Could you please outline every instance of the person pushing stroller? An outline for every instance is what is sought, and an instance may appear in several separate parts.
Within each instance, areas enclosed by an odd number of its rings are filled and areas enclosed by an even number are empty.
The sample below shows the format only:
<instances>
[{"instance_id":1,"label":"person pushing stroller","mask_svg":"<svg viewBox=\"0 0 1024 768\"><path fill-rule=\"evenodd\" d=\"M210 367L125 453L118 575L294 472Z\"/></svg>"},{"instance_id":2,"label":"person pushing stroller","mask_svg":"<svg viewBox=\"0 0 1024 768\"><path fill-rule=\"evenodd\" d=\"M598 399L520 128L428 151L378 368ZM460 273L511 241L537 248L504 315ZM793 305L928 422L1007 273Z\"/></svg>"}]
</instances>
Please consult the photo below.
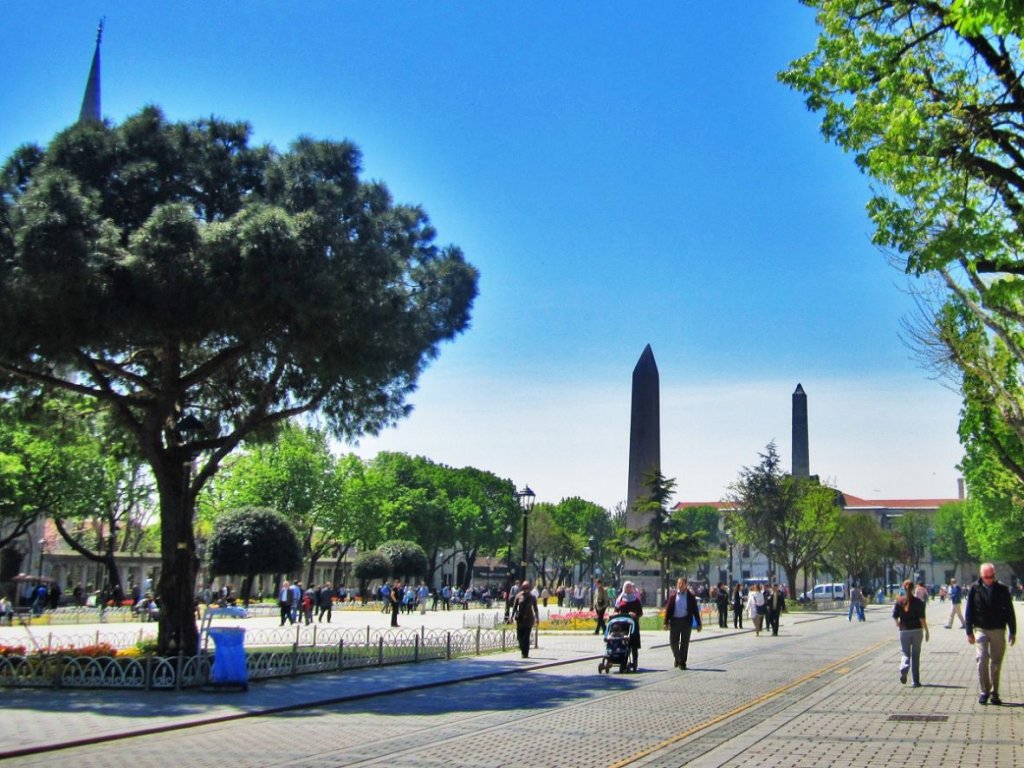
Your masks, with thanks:
<instances>
[{"instance_id":1,"label":"person pushing stroller","mask_svg":"<svg viewBox=\"0 0 1024 768\"><path fill-rule=\"evenodd\" d=\"M633 620L633 630L629 637L629 647L631 659L630 668L635 672L638 667L638 653L641 646L640 626L639 621L643 613L642 603L639 596L636 592L634 584L630 581L625 581L622 591L615 603L615 609L619 615L629 615Z\"/></svg>"}]
</instances>

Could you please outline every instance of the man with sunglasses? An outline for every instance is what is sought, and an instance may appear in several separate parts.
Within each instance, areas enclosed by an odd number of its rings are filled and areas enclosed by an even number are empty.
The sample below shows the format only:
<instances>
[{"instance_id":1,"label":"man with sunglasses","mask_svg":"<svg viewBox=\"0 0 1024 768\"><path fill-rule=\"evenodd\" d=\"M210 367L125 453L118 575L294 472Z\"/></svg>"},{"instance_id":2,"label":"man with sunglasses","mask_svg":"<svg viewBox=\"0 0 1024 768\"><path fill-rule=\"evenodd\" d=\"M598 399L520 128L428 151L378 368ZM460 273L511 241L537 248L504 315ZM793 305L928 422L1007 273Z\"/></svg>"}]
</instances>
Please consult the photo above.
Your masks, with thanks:
<instances>
[{"instance_id":1,"label":"man with sunglasses","mask_svg":"<svg viewBox=\"0 0 1024 768\"><path fill-rule=\"evenodd\" d=\"M977 646L977 661L980 689L979 704L1002 705L999 693L1000 666L1006 649L1007 635L1010 646L1015 643L1016 620L1009 587L995 580L995 566L991 563L983 563L980 567L980 580L971 586L967 599L965 615L965 626L968 643Z\"/></svg>"}]
</instances>

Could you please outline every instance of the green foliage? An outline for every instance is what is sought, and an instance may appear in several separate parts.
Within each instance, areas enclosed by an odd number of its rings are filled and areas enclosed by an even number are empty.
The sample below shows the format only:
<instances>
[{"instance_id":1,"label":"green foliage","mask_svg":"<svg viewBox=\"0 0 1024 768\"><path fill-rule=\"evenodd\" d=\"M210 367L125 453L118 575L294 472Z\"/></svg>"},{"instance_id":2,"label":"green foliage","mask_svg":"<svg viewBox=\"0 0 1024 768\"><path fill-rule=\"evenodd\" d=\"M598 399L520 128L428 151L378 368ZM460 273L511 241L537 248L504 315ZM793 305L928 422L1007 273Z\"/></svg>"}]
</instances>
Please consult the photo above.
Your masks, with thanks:
<instances>
[{"instance_id":1,"label":"green foliage","mask_svg":"<svg viewBox=\"0 0 1024 768\"><path fill-rule=\"evenodd\" d=\"M255 507L246 507L229 512L218 519L210 544L209 554L211 574L241 574L249 576L259 573L291 573L301 565L302 555L298 538L294 529L286 518L273 510Z\"/></svg>"},{"instance_id":2,"label":"green foliage","mask_svg":"<svg viewBox=\"0 0 1024 768\"><path fill-rule=\"evenodd\" d=\"M992 553L998 546L989 536L1003 530L1008 537L998 547L1020 549L1020 526L1015 524L1017 490L993 492L977 480L996 474L985 464L995 460L1016 477L1014 486L1024 482L1024 299L1024 154L1024 124L1016 117L1024 113L1024 64L1020 37L1024 28L1024 4L1017 0L955 0L945 3L903 0L881 4L872 0L812 0L821 30L816 50L792 63L780 79L805 95L808 108L821 113L823 135L854 155L858 166L878 184L868 209L875 226L874 242L898 255L907 274L923 277L928 288L938 287L937 300L922 299L923 324L910 332L928 361L957 378L965 400L960 433L966 450L965 473L976 475L968 484L972 494L984 497L980 508L971 507L965 519L968 544ZM1001 518L979 525L979 514Z\"/></svg>"},{"instance_id":3,"label":"green foliage","mask_svg":"<svg viewBox=\"0 0 1024 768\"><path fill-rule=\"evenodd\" d=\"M161 497L161 651L195 646L198 635L191 604L195 569L193 521L195 496L242 440L268 437L277 424L301 413L319 412L332 434L349 437L377 431L407 414L406 398L441 344L465 330L477 288L477 272L455 247L437 247L434 230L421 208L394 204L384 184L359 180L359 152L351 143L299 139L285 152L249 145L250 127L215 118L172 124L153 106L116 125L90 122L61 131L45 149L24 146L5 163L0 179L0 373L18 378L25 389L65 389L90 398L108 411L152 469ZM201 414L204 430L190 434L179 428L186 415ZM192 461L199 453L204 461L192 475Z\"/></svg>"},{"instance_id":4,"label":"green foliage","mask_svg":"<svg viewBox=\"0 0 1024 768\"><path fill-rule=\"evenodd\" d=\"M835 574L844 574L852 581L864 585L880 562L884 559L888 542L885 533L874 516L862 513L842 514L838 521L836 536L825 552L822 559L829 571Z\"/></svg>"},{"instance_id":5,"label":"green foliage","mask_svg":"<svg viewBox=\"0 0 1024 768\"><path fill-rule=\"evenodd\" d=\"M933 520L932 541L931 551L934 558L953 562L955 567L971 558L965 533L967 508L967 501L959 501L942 505L937 510Z\"/></svg>"},{"instance_id":6,"label":"green foliage","mask_svg":"<svg viewBox=\"0 0 1024 768\"><path fill-rule=\"evenodd\" d=\"M382 543L377 551L388 560L391 573L406 580L423 578L426 574L428 569L427 557L424 549L415 542L402 540L392 540Z\"/></svg>"},{"instance_id":7,"label":"green foliage","mask_svg":"<svg viewBox=\"0 0 1024 768\"><path fill-rule=\"evenodd\" d=\"M387 578L391 571L391 560L378 550L359 552L353 562L353 575L363 584L371 580ZM362 595L367 594L363 588Z\"/></svg>"},{"instance_id":8,"label":"green foliage","mask_svg":"<svg viewBox=\"0 0 1024 768\"><path fill-rule=\"evenodd\" d=\"M668 594L668 588L676 570L685 570L687 566L705 556L708 550L703 540L705 532L701 530L688 530L690 519L683 510L673 511L668 508L676 483L675 478L667 478L658 470L644 476L644 484L649 493L634 500L633 510L639 516L649 518L645 528L628 532L634 544L626 549L627 554L636 553L640 559L657 562L661 578L662 594Z\"/></svg>"},{"instance_id":9,"label":"green foliage","mask_svg":"<svg viewBox=\"0 0 1024 768\"><path fill-rule=\"evenodd\" d=\"M439 464L423 457L411 457L405 454L382 452L372 460L366 470L366 484L379 511L380 529L394 537L415 541L427 551L429 568L437 568L439 552L450 548L452 555L462 552L471 568L478 551L496 553L506 546L505 527L518 525L520 513L511 481L499 478L492 473L471 467L454 468Z\"/></svg>"},{"instance_id":10,"label":"green foliage","mask_svg":"<svg viewBox=\"0 0 1024 768\"><path fill-rule=\"evenodd\" d=\"M999 35L1015 35L1019 38L1024 32L1024 0L954 0L949 13L949 19L954 21L957 31L965 36L983 34L987 29Z\"/></svg>"},{"instance_id":11,"label":"green foliage","mask_svg":"<svg viewBox=\"0 0 1024 768\"><path fill-rule=\"evenodd\" d=\"M337 460L329 449L327 434L322 431L288 422L271 442L250 447L226 468L208 495L209 501L222 509L247 505L269 507L282 514L294 527L299 535L304 559L309 558L311 570L322 557L350 546L364 538L375 541L379 517L362 481L364 466L358 458L350 454Z\"/></svg>"},{"instance_id":12,"label":"green foliage","mask_svg":"<svg viewBox=\"0 0 1024 768\"><path fill-rule=\"evenodd\" d=\"M931 542L931 527L929 519L923 514L918 512L909 512L897 519L894 529L900 554L901 561L916 572L920 567L920 563L928 546Z\"/></svg>"},{"instance_id":13,"label":"green foliage","mask_svg":"<svg viewBox=\"0 0 1024 768\"><path fill-rule=\"evenodd\" d=\"M796 574L819 560L831 545L839 529L840 512L838 492L812 478L793 477L783 472L775 443L770 441L757 466L744 468L731 488L731 498L734 508L730 518L737 540L752 544L782 566L786 573L790 594L796 594Z\"/></svg>"}]
</instances>

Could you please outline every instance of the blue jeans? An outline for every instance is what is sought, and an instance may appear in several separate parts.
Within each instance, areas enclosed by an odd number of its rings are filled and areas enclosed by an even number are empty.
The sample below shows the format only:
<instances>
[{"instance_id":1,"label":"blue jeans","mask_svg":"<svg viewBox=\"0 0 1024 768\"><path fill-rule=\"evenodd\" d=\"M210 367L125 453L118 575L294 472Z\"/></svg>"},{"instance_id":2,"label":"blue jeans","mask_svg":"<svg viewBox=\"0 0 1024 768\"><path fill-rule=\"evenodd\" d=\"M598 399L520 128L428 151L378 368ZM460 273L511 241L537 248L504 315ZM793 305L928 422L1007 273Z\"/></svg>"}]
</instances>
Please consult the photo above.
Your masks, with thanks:
<instances>
[{"instance_id":1,"label":"blue jeans","mask_svg":"<svg viewBox=\"0 0 1024 768\"><path fill-rule=\"evenodd\" d=\"M863 603L859 601L855 602L851 600L849 609L848 620L851 620L855 610L858 617L858 620L862 622L865 621L864 610Z\"/></svg>"}]
</instances>

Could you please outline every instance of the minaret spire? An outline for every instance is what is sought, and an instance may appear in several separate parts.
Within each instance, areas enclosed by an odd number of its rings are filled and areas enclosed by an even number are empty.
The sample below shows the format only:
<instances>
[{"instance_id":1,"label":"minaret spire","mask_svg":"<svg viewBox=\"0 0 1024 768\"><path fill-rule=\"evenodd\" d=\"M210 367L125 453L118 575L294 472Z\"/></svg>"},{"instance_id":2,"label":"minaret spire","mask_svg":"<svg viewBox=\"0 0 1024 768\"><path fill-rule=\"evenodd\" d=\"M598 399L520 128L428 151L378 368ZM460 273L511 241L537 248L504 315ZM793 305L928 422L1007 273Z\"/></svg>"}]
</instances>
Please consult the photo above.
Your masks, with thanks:
<instances>
[{"instance_id":1,"label":"minaret spire","mask_svg":"<svg viewBox=\"0 0 1024 768\"><path fill-rule=\"evenodd\" d=\"M94 54L80 111L78 122L83 123L90 121L101 122L101 112L100 61L100 49L105 19L101 18L98 27Z\"/></svg>"}]
</instances>

